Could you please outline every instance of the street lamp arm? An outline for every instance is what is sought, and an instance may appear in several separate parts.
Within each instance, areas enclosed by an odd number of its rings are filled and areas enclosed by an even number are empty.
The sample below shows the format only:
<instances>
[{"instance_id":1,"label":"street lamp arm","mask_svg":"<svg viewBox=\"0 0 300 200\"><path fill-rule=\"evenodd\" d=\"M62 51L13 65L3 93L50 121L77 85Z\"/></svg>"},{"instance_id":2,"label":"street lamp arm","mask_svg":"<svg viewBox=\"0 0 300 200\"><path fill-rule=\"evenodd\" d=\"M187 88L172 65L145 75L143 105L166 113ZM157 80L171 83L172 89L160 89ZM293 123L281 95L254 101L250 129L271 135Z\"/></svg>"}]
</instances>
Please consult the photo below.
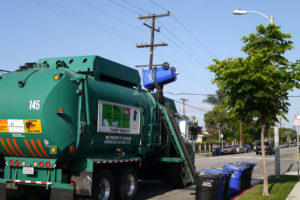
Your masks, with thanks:
<instances>
[{"instance_id":1,"label":"street lamp arm","mask_svg":"<svg viewBox=\"0 0 300 200\"><path fill-rule=\"evenodd\" d=\"M234 9L233 14L240 15L244 15L248 13L252 13L260 15L267 19L270 23L270 24L274 24L274 17L272 16L269 17L266 15L257 11L249 11L238 9L240 10L235 10Z\"/></svg>"},{"instance_id":2,"label":"street lamp arm","mask_svg":"<svg viewBox=\"0 0 300 200\"><path fill-rule=\"evenodd\" d=\"M260 15L264 17L268 20L270 21L270 17L269 17L262 13L255 11L247 11L247 13L254 13Z\"/></svg>"},{"instance_id":3,"label":"street lamp arm","mask_svg":"<svg viewBox=\"0 0 300 200\"><path fill-rule=\"evenodd\" d=\"M262 13L255 11L245 11L248 13L252 13L260 15L267 19L270 23L270 24L274 24L274 17L272 16L269 17Z\"/></svg>"}]
</instances>

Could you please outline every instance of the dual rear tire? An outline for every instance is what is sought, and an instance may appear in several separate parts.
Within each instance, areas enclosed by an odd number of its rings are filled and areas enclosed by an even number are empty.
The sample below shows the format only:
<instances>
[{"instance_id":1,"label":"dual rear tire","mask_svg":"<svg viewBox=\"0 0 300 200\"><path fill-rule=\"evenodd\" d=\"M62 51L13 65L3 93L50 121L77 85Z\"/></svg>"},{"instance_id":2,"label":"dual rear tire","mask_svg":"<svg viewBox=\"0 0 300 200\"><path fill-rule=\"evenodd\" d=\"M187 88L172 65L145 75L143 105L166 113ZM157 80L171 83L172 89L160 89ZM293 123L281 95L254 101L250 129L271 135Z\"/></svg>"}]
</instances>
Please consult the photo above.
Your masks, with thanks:
<instances>
[{"instance_id":1,"label":"dual rear tire","mask_svg":"<svg viewBox=\"0 0 300 200\"><path fill-rule=\"evenodd\" d=\"M116 171L116 176L114 177L111 171L107 169L101 169L95 177L93 185L93 199L96 200L111 200L115 199L124 200L130 200L134 199L135 196L137 191L137 177L136 172L134 168L129 166L130 167L121 168Z\"/></svg>"}]
</instances>

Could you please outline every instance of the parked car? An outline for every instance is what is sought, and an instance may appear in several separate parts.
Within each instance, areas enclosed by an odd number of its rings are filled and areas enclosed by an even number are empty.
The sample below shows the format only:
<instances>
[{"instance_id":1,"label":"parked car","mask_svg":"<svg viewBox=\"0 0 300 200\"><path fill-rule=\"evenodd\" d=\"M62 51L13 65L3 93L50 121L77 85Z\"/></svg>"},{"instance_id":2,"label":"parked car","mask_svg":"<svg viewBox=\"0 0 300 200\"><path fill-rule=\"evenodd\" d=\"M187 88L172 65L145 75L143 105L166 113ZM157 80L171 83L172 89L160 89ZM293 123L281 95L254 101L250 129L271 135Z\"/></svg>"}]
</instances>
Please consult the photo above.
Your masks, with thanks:
<instances>
[{"instance_id":1,"label":"parked car","mask_svg":"<svg viewBox=\"0 0 300 200\"><path fill-rule=\"evenodd\" d=\"M298 146L297 145L297 143L295 142L290 142L289 146L292 147Z\"/></svg>"},{"instance_id":2,"label":"parked car","mask_svg":"<svg viewBox=\"0 0 300 200\"><path fill-rule=\"evenodd\" d=\"M288 143L287 142L283 142L279 144L280 149L281 148L285 148L289 147Z\"/></svg>"},{"instance_id":3,"label":"parked car","mask_svg":"<svg viewBox=\"0 0 300 200\"><path fill-rule=\"evenodd\" d=\"M237 153L244 153L245 151L244 147L241 145L233 145L234 148L236 148Z\"/></svg>"},{"instance_id":4,"label":"parked car","mask_svg":"<svg viewBox=\"0 0 300 200\"><path fill-rule=\"evenodd\" d=\"M285 144L283 142L279 144L280 149L281 148L285 148Z\"/></svg>"},{"instance_id":5,"label":"parked car","mask_svg":"<svg viewBox=\"0 0 300 200\"><path fill-rule=\"evenodd\" d=\"M226 146L221 149L221 154L223 155L228 154L232 154L237 153L236 147L235 149L233 146L229 145L230 146Z\"/></svg>"},{"instance_id":6,"label":"parked car","mask_svg":"<svg viewBox=\"0 0 300 200\"><path fill-rule=\"evenodd\" d=\"M247 144L243 144L242 146L244 147L246 153L247 152L248 154L248 152L252 152L252 150L251 146Z\"/></svg>"},{"instance_id":7,"label":"parked car","mask_svg":"<svg viewBox=\"0 0 300 200\"><path fill-rule=\"evenodd\" d=\"M271 155L275 154L274 145L269 142L264 142L264 145L265 153ZM261 149L261 142L258 142L256 145L256 155L260 154L260 155L262 154Z\"/></svg>"}]
</instances>

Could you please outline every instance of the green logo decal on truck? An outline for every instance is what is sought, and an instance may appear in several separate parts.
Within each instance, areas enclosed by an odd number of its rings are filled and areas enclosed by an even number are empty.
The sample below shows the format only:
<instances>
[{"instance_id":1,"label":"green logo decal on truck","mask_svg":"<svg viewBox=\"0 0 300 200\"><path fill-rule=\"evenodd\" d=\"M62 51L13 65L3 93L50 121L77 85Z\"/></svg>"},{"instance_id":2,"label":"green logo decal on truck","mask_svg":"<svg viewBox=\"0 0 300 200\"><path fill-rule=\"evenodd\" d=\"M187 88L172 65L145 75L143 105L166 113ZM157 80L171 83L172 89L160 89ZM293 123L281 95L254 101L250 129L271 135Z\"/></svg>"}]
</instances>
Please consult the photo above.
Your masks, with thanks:
<instances>
[{"instance_id":1,"label":"green logo decal on truck","mask_svg":"<svg viewBox=\"0 0 300 200\"><path fill-rule=\"evenodd\" d=\"M138 134L140 133L140 108L124 105L98 100L98 123L97 132L111 133Z\"/></svg>"}]
</instances>

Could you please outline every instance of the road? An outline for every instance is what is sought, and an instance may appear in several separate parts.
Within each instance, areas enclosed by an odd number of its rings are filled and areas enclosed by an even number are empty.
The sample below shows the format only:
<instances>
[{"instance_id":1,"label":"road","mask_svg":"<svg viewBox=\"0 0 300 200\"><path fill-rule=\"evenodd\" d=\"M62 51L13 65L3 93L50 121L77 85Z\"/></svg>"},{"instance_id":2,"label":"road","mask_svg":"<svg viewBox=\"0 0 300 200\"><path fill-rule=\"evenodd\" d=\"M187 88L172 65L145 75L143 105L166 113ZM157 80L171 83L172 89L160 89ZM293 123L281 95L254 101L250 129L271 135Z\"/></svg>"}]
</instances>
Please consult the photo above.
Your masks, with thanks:
<instances>
[{"instance_id":1,"label":"road","mask_svg":"<svg viewBox=\"0 0 300 200\"><path fill-rule=\"evenodd\" d=\"M195 185L184 189L179 189L173 190L167 189L162 186L161 182L157 181L148 181L146 182L140 182L136 200L142 200L146 199L155 200L183 200L195 200ZM252 153L237 154L231 155L226 155L215 157L196 157L195 163L197 171L199 171L204 168L222 167L224 165L229 163L233 163L237 161L244 161L249 162L257 164L253 172L253 181L259 180L263 176L262 171L262 160L261 156L257 156L253 151ZM281 174L293 171L297 171L296 151L296 147L292 147L288 148L280 149L280 156ZM267 170L269 175L275 174L275 155L266 155L267 166Z\"/></svg>"},{"instance_id":2,"label":"road","mask_svg":"<svg viewBox=\"0 0 300 200\"><path fill-rule=\"evenodd\" d=\"M137 195L136 200L187 200L195 200L195 186L190 187L182 189L168 189L164 187L160 181L139 181ZM195 163L197 171L206 168L217 168L229 163L233 163L237 161L243 161L255 163L256 167L254 168L252 180L256 181L262 178L262 167L261 156L257 155L253 152L251 153L238 154L230 155L226 155L215 157L208 157L200 156L196 157ZM281 173L284 173L293 171L297 171L296 150L296 147L280 149L281 163ZM48 199L48 197L43 198L39 195L36 194L36 188L31 188L25 192L26 198L24 195L20 198L17 197L12 199ZM266 156L268 174L271 175L275 173L274 155Z\"/></svg>"}]
</instances>

